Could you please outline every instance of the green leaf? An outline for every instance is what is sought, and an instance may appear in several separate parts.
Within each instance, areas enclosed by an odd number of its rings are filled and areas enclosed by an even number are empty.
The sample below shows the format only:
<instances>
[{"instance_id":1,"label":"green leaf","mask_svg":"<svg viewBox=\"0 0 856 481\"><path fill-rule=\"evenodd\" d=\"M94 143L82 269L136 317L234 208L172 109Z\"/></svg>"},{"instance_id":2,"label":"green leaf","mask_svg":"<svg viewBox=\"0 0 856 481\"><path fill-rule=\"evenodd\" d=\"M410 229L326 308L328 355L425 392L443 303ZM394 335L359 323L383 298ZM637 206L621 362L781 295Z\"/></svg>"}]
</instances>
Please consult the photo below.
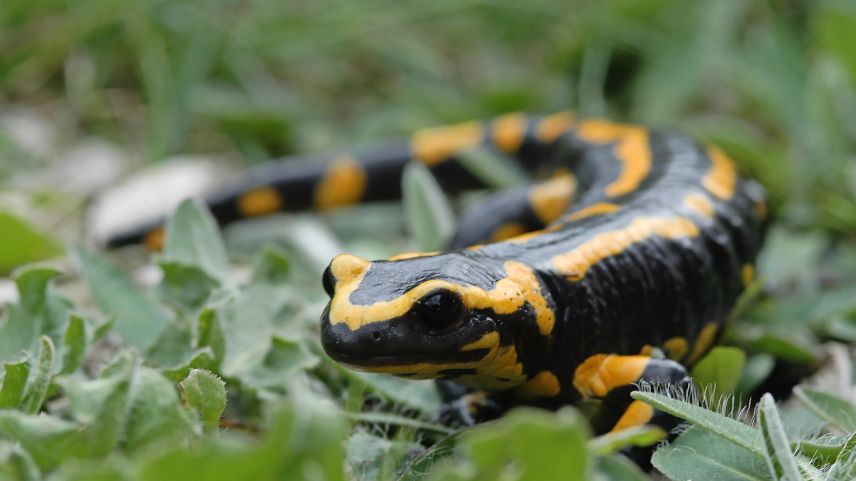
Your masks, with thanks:
<instances>
[{"instance_id":1,"label":"green leaf","mask_svg":"<svg viewBox=\"0 0 856 481\"><path fill-rule=\"evenodd\" d=\"M136 360L134 356L126 352L116 357L110 365L106 367L99 378L85 381L74 378L59 378L58 382L63 389L70 403L70 412L73 419L85 427L81 434L82 438L80 449L91 456L104 456L117 446L127 418L128 395L132 376L135 370Z\"/></svg>"},{"instance_id":2,"label":"green leaf","mask_svg":"<svg viewBox=\"0 0 856 481\"><path fill-rule=\"evenodd\" d=\"M496 188L506 188L524 184L528 179L528 175L518 164L509 158L484 149L477 148L463 151L458 156L460 163L475 177L488 186Z\"/></svg>"},{"instance_id":3,"label":"green leaf","mask_svg":"<svg viewBox=\"0 0 856 481\"><path fill-rule=\"evenodd\" d=\"M815 414L832 426L846 433L856 432L856 406L849 402L836 396L805 386L796 386L793 391L798 399Z\"/></svg>"},{"instance_id":4,"label":"green leaf","mask_svg":"<svg viewBox=\"0 0 856 481\"><path fill-rule=\"evenodd\" d=\"M80 366L85 355L88 342L85 330L85 324L82 317L72 314L63 337L63 342L60 349L63 360L61 374L69 374L75 372Z\"/></svg>"},{"instance_id":5,"label":"green leaf","mask_svg":"<svg viewBox=\"0 0 856 481\"><path fill-rule=\"evenodd\" d=\"M589 441L589 446L595 453L603 455L613 453L625 447L631 446L644 447L650 446L666 437L666 432L660 428L655 426L641 426L608 433L594 438Z\"/></svg>"},{"instance_id":6,"label":"green leaf","mask_svg":"<svg viewBox=\"0 0 856 481\"><path fill-rule=\"evenodd\" d=\"M748 358L742 375L735 390L746 398L758 388L771 374L775 366L776 361L774 357L768 354L761 353L753 355Z\"/></svg>"},{"instance_id":7,"label":"green leaf","mask_svg":"<svg viewBox=\"0 0 856 481\"><path fill-rule=\"evenodd\" d=\"M360 428L346 440L346 460L356 480L363 481L376 481L397 479L400 472L413 460L418 458L426 449L417 443L392 440L369 434Z\"/></svg>"},{"instance_id":8,"label":"green leaf","mask_svg":"<svg viewBox=\"0 0 856 481\"><path fill-rule=\"evenodd\" d=\"M163 255L165 260L174 263L198 266L213 278L226 285L231 285L229 262L224 245L215 221L206 207L199 200L189 199L181 203L167 223L166 230L166 241Z\"/></svg>"},{"instance_id":9,"label":"green leaf","mask_svg":"<svg viewBox=\"0 0 856 481\"><path fill-rule=\"evenodd\" d=\"M787 481L800 481L802 477L799 469L790 449L790 445L780 420L778 410L771 395L768 393L763 395L759 404L758 417L759 426L764 439L765 455L770 473L773 479Z\"/></svg>"},{"instance_id":10,"label":"green leaf","mask_svg":"<svg viewBox=\"0 0 856 481\"><path fill-rule=\"evenodd\" d=\"M844 447L847 439L843 437L826 435L816 439L802 439L791 443L792 450L809 459L816 460L825 465L830 465L837 459Z\"/></svg>"},{"instance_id":11,"label":"green leaf","mask_svg":"<svg viewBox=\"0 0 856 481\"><path fill-rule=\"evenodd\" d=\"M856 432L850 435L835 462L829 469L826 474L826 481L849 480L856 479Z\"/></svg>"},{"instance_id":12,"label":"green leaf","mask_svg":"<svg viewBox=\"0 0 856 481\"><path fill-rule=\"evenodd\" d=\"M0 275L7 274L17 267L29 263L44 260L60 254L62 250L60 245L48 235L38 232L23 220L6 212L0 212L0 230L3 234L3 241L0 245Z\"/></svg>"},{"instance_id":13,"label":"green leaf","mask_svg":"<svg viewBox=\"0 0 856 481\"><path fill-rule=\"evenodd\" d=\"M113 326L128 344L146 350L154 344L171 321L152 301L139 290L125 274L111 264L106 259L83 247L79 247L75 252L81 263L82 272L87 281L95 301L104 313L115 318Z\"/></svg>"},{"instance_id":14,"label":"green leaf","mask_svg":"<svg viewBox=\"0 0 856 481\"><path fill-rule=\"evenodd\" d=\"M60 272L51 266L34 265L24 267L16 271L13 276L20 295L19 303L11 306L5 323L0 323L0 360L11 361L19 357L22 351L35 350L40 335L44 334L58 336L68 319L69 303L64 299L52 293L51 280Z\"/></svg>"},{"instance_id":15,"label":"green leaf","mask_svg":"<svg viewBox=\"0 0 856 481\"><path fill-rule=\"evenodd\" d=\"M225 384L219 377L207 371L197 369L193 369L185 379L179 384L184 402L196 411L203 424L203 431L208 434L218 433L220 418L226 407L227 402Z\"/></svg>"},{"instance_id":16,"label":"green leaf","mask_svg":"<svg viewBox=\"0 0 856 481\"><path fill-rule=\"evenodd\" d=\"M655 393L635 391L630 395L635 399L640 400L659 410L673 415L714 433L749 451L753 452L760 456L763 453L759 444L760 436L757 430L733 419L682 400L674 399L664 395Z\"/></svg>"},{"instance_id":17,"label":"green leaf","mask_svg":"<svg viewBox=\"0 0 856 481\"><path fill-rule=\"evenodd\" d=\"M23 449L20 445L6 441L0 441L0 479L8 480L29 481L38 481L42 479L39 469L35 462L27 451Z\"/></svg>"},{"instance_id":18,"label":"green leaf","mask_svg":"<svg viewBox=\"0 0 856 481\"><path fill-rule=\"evenodd\" d=\"M691 374L694 382L699 386L712 389L712 399L717 399L723 395L733 393L740 379L746 363L746 357L744 352L738 348L726 346L716 346L693 367Z\"/></svg>"},{"instance_id":19,"label":"green leaf","mask_svg":"<svg viewBox=\"0 0 856 481\"><path fill-rule=\"evenodd\" d=\"M376 394L393 401L428 413L435 412L440 408L441 400L433 381L414 381L381 374L347 371L346 376L356 379L352 382L362 382Z\"/></svg>"},{"instance_id":20,"label":"green leaf","mask_svg":"<svg viewBox=\"0 0 856 481\"><path fill-rule=\"evenodd\" d=\"M495 423L477 427L463 434L460 439L461 448L470 459L478 475L477 479L500 479L514 471L519 472L520 479L588 479L590 460L586 443L589 436L588 428L582 417L573 408L565 407L554 414L529 408L520 408L513 410ZM513 460L513 468L509 463Z\"/></svg>"},{"instance_id":21,"label":"green leaf","mask_svg":"<svg viewBox=\"0 0 856 481\"><path fill-rule=\"evenodd\" d=\"M25 414L19 411L4 410L0 412L0 432L19 443L21 447L27 451L43 472L51 469L65 459L80 456L81 452L80 431L78 426L51 416Z\"/></svg>"},{"instance_id":22,"label":"green leaf","mask_svg":"<svg viewBox=\"0 0 856 481\"><path fill-rule=\"evenodd\" d=\"M53 343L50 338L43 335L40 339L40 345L31 378L21 403L20 409L24 412L32 414L39 411L47 396L48 389L53 375L53 371L55 356L55 349Z\"/></svg>"},{"instance_id":23,"label":"green leaf","mask_svg":"<svg viewBox=\"0 0 856 481\"><path fill-rule=\"evenodd\" d=\"M266 246L259 251L254 259L253 266L253 282L257 283L262 282L275 285L285 283L289 277L290 265L287 255L280 249L270 246Z\"/></svg>"},{"instance_id":24,"label":"green leaf","mask_svg":"<svg viewBox=\"0 0 856 481\"><path fill-rule=\"evenodd\" d=\"M161 261L159 265L164 275L162 280L158 287L158 297L164 302L179 310L194 311L202 307L209 297L214 289L221 284L209 275L201 268L195 265L181 263L173 261Z\"/></svg>"},{"instance_id":25,"label":"green leaf","mask_svg":"<svg viewBox=\"0 0 856 481\"><path fill-rule=\"evenodd\" d=\"M4 374L2 386L0 389L0 409L15 408L19 406L23 398L30 370L29 365L29 360L23 360L18 362L10 362L4 363Z\"/></svg>"},{"instance_id":26,"label":"green leaf","mask_svg":"<svg viewBox=\"0 0 856 481\"><path fill-rule=\"evenodd\" d=\"M675 441L656 450L651 460L654 467L674 481L691 481L695 480L716 481L770 481L765 460L760 454L732 442L725 438L696 426L683 432Z\"/></svg>"},{"instance_id":27,"label":"green leaf","mask_svg":"<svg viewBox=\"0 0 856 481\"><path fill-rule=\"evenodd\" d=\"M373 412L363 412L347 413L348 418L357 421L374 425L394 426L407 427L419 430L438 432L447 435L455 433L456 431L442 424L433 422L428 422L406 416L385 412Z\"/></svg>"},{"instance_id":28,"label":"green leaf","mask_svg":"<svg viewBox=\"0 0 856 481\"><path fill-rule=\"evenodd\" d=\"M154 369L140 366L135 372L130 392L130 401L124 421L125 425L124 448L130 452L140 451L150 446L167 445L171 442L183 444L195 438L191 419L183 407L175 386Z\"/></svg>"},{"instance_id":29,"label":"green leaf","mask_svg":"<svg viewBox=\"0 0 856 481\"><path fill-rule=\"evenodd\" d=\"M419 249L426 251L433 251L442 249L453 234L455 221L452 209L442 190L428 169L420 164L412 163L405 168L402 180L403 202L410 233L415 237Z\"/></svg>"},{"instance_id":30,"label":"green leaf","mask_svg":"<svg viewBox=\"0 0 856 481\"><path fill-rule=\"evenodd\" d=\"M631 461L624 456L616 455L611 455L607 456L602 456L597 458L595 464L595 470L598 476L595 479L606 481L648 481L651 479L643 472Z\"/></svg>"}]
</instances>

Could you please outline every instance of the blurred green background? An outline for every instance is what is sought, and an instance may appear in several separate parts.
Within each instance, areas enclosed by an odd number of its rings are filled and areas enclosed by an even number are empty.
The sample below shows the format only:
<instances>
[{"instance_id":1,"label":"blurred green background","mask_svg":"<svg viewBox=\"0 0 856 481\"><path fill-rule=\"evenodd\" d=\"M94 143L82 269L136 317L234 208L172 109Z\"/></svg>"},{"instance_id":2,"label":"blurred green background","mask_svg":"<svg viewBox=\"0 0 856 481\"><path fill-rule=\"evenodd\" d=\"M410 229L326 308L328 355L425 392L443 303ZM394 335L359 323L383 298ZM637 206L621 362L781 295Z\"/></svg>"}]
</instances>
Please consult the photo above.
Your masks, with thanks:
<instances>
[{"instance_id":1,"label":"blurred green background","mask_svg":"<svg viewBox=\"0 0 856 481\"><path fill-rule=\"evenodd\" d=\"M274 479L299 472L308 479L340 479L343 471L355 479L454 479L495 479L509 458L522 460L508 480L531 468L534 480L597 471L602 479L648 479L608 453L630 441L593 439L576 412L520 414L499 425L460 436L433 421L436 400L428 386L347 372L325 358L318 347L316 324L324 300L318 279L321 267L340 246L368 255L416 245L399 207L370 208L284 225L273 220L260 242L255 227L227 234L228 254L204 214L188 203L176 215L172 247L155 259L131 250L109 255L123 270L83 247L66 256L63 248L85 240L87 205L98 193L143 169L191 155L221 159L236 169L293 153L358 146L404 135L416 128L487 117L511 111L546 112L573 109L583 114L682 129L720 146L768 189L774 221L758 268L761 278L725 338L727 345L693 374L697 380L718 381L716 393L748 396L770 391L780 400L816 371L832 369L844 391L853 385L852 351L856 335L856 3L851 0L626 0L608 1L508 0L358 1L207 0L0 0L0 277L0 326L0 358L5 364L0 399L0 479L170 479ZM856 430L852 417L831 423L817 395L809 393L823 408L782 411L789 437ZM694 428L679 441L736 459L734 446L719 447ZM682 464L660 464L674 480L703 463L689 458ZM63 273L22 264L50 259ZM811 459L833 461L832 451L818 448ZM217 437L217 416L226 409L223 439ZM460 462L447 470L432 467L447 458ZM114 414L116 422L101 422L98 412ZM747 466L765 459L752 451ZM545 450L551 435L562 441ZM276 242L287 230L292 242Z\"/></svg>"}]
</instances>

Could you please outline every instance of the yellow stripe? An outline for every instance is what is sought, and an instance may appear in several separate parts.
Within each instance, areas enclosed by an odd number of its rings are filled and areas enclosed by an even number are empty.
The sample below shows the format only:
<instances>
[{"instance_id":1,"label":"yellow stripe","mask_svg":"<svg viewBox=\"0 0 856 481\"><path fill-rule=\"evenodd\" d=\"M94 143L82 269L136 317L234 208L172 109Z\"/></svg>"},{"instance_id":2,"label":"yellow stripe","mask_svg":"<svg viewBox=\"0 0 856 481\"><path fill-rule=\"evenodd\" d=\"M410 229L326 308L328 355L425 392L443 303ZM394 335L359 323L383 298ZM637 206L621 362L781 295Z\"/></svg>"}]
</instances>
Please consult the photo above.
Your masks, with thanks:
<instances>
[{"instance_id":1,"label":"yellow stripe","mask_svg":"<svg viewBox=\"0 0 856 481\"><path fill-rule=\"evenodd\" d=\"M441 254L441 251L432 251L430 252L406 252L397 254L388 258L387 260L393 261L410 259L422 257L433 256Z\"/></svg>"},{"instance_id":2,"label":"yellow stripe","mask_svg":"<svg viewBox=\"0 0 856 481\"><path fill-rule=\"evenodd\" d=\"M711 201L705 196L701 194L695 193L686 195L683 199L683 203L692 210L705 217L712 218L715 213L715 208Z\"/></svg>"},{"instance_id":3,"label":"yellow stripe","mask_svg":"<svg viewBox=\"0 0 856 481\"><path fill-rule=\"evenodd\" d=\"M673 337L663 342L663 348L666 353L668 358L674 360L680 360L686 355L689 349L688 343L686 339L682 337Z\"/></svg>"},{"instance_id":4,"label":"yellow stripe","mask_svg":"<svg viewBox=\"0 0 856 481\"><path fill-rule=\"evenodd\" d=\"M727 200L732 197L735 189L737 178L736 170L732 161L716 146L710 146L707 151L713 165L703 179L702 183L705 188L720 199Z\"/></svg>"},{"instance_id":5,"label":"yellow stripe","mask_svg":"<svg viewBox=\"0 0 856 481\"><path fill-rule=\"evenodd\" d=\"M490 242L496 242L512 238L519 235L526 233L528 229L523 224L511 222L503 224L496 228L491 235Z\"/></svg>"},{"instance_id":6,"label":"yellow stripe","mask_svg":"<svg viewBox=\"0 0 856 481\"><path fill-rule=\"evenodd\" d=\"M686 361L686 365L691 365L707 352L715 340L716 335L719 327L717 323L707 323L699 333L696 339L691 353Z\"/></svg>"},{"instance_id":7,"label":"yellow stripe","mask_svg":"<svg viewBox=\"0 0 856 481\"><path fill-rule=\"evenodd\" d=\"M237 204L239 212L246 217L252 217L274 213L282 209L283 203L282 198L277 190L272 187L266 186L249 190L238 198Z\"/></svg>"},{"instance_id":8,"label":"yellow stripe","mask_svg":"<svg viewBox=\"0 0 856 481\"><path fill-rule=\"evenodd\" d=\"M363 197L367 183L367 176L363 168L356 160L349 156L342 156L335 160L329 167L314 192L314 204L316 209L324 211L337 207L348 205L358 202Z\"/></svg>"},{"instance_id":9,"label":"yellow stripe","mask_svg":"<svg viewBox=\"0 0 856 481\"><path fill-rule=\"evenodd\" d=\"M653 418L654 410L650 405L638 400L633 400L617 422L609 432L616 432L631 428L645 425Z\"/></svg>"},{"instance_id":10,"label":"yellow stripe","mask_svg":"<svg viewBox=\"0 0 856 481\"><path fill-rule=\"evenodd\" d=\"M582 279L591 267L604 259L621 253L634 244L654 236L670 239L674 239L686 237L696 237L699 233L699 229L691 220L679 217L665 218L638 217L633 220L629 226L621 229L600 233L576 248L566 253L555 256L550 260L557 270L568 279L574 281Z\"/></svg>"},{"instance_id":11,"label":"yellow stripe","mask_svg":"<svg viewBox=\"0 0 856 481\"><path fill-rule=\"evenodd\" d=\"M345 323L349 329L354 330L369 324L387 321L401 316L408 312L417 301L436 289L446 289L458 294L468 309L491 309L498 314L511 314L528 303L536 313L536 322L542 335L547 335L552 332L555 322L555 316L541 292L541 286L532 269L524 264L514 261L505 261L504 268L507 275L496 283L494 288L490 291L474 286L465 286L444 280L434 279L419 284L404 294L393 300L377 302L369 305L356 305L351 303L350 296L359 286L363 278L370 267L370 263L354 256L345 254L335 257L331 263L331 270L337 280L335 294L330 304L329 317L331 324Z\"/></svg>"},{"instance_id":12,"label":"yellow stripe","mask_svg":"<svg viewBox=\"0 0 856 481\"><path fill-rule=\"evenodd\" d=\"M589 217L618 211L621 207L620 205L612 203L595 203L579 210L580 211L575 212L566 218L570 221L575 221Z\"/></svg>"},{"instance_id":13,"label":"yellow stripe","mask_svg":"<svg viewBox=\"0 0 856 481\"><path fill-rule=\"evenodd\" d=\"M152 230L147 233L144 237L142 243L145 248L151 251L160 251L163 247L165 239L165 233L164 228L160 227Z\"/></svg>"},{"instance_id":14,"label":"yellow stripe","mask_svg":"<svg viewBox=\"0 0 856 481\"><path fill-rule=\"evenodd\" d=\"M573 384L583 397L603 397L614 388L631 385L640 379L651 357L639 355L630 355L624 356L608 354L596 354L591 356L578 366L574 373Z\"/></svg>"},{"instance_id":15,"label":"yellow stripe","mask_svg":"<svg viewBox=\"0 0 856 481\"><path fill-rule=\"evenodd\" d=\"M573 127L575 120L574 113L566 111L557 113L543 118L538 124L535 129L535 135L538 140L543 143L552 143Z\"/></svg>"},{"instance_id":16,"label":"yellow stripe","mask_svg":"<svg viewBox=\"0 0 856 481\"><path fill-rule=\"evenodd\" d=\"M541 222L547 224L557 219L567 210L576 189L576 179L569 172L558 176L548 181L535 185L529 189L528 197L531 208Z\"/></svg>"},{"instance_id":17,"label":"yellow stripe","mask_svg":"<svg viewBox=\"0 0 856 481\"><path fill-rule=\"evenodd\" d=\"M502 151L508 153L513 153L518 150L523 141L526 130L526 117L520 113L512 113L498 117L493 123L491 127L493 140L494 144Z\"/></svg>"},{"instance_id":18,"label":"yellow stripe","mask_svg":"<svg viewBox=\"0 0 856 481\"><path fill-rule=\"evenodd\" d=\"M622 164L622 170L618 178L605 187L605 194L613 198L635 191L651 170L652 157L649 145L648 133L646 128L615 123L599 120L592 120L580 123L577 132L580 138L592 143L604 143L617 142L614 152L617 158Z\"/></svg>"},{"instance_id":19,"label":"yellow stripe","mask_svg":"<svg viewBox=\"0 0 856 481\"><path fill-rule=\"evenodd\" d=\"M741 273L741 277L744 288L745 287L749 286L755 277L755 270L752 264L747 263L742 266Z\"/></svg>"},{"instance_id":20,"label":"yellow stripe","mask_svg":"<svg viewBox=\"0 0 856 481\"><path fill-rule=\"evenodd\" d=\"M479 144L483 137L483 126L475 121L456 125L424 129L416 132L411 139L411 154L412 158L428 166L432 166L443 162L449 159L456 153Z\"/></svg>"},{"instance_id":21,"label":"yellow stripe","mask_svg":"<svg viewBox=\"0 0 856 481\"><path fill-rule=\"evenodd\" d=\"M555 397L562 391L557 377L552 373L548 371L541 371L538 374L516 389L515 392L518 396L531 399L541 397Z\"/></svg>"}]
</instances>

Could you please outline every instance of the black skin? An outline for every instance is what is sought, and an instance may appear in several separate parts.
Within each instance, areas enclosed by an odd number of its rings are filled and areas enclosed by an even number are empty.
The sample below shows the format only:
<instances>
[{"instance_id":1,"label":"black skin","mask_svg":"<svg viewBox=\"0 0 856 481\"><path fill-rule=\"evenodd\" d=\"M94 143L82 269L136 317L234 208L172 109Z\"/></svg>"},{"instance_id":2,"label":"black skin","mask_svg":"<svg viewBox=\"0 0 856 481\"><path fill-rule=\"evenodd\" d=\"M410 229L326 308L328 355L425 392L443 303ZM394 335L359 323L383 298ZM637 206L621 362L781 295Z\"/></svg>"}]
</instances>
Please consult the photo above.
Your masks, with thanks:
<instances>
[{"instance_id":1,"label":"black skin","mask_svg":"<svg viewBox=\"0 0 856 481\"><path fill-rule=\"evenodd\" d=\"M591 143L572 126L547 142L539 130L546 122L540 117L527 117L519 145L511 153L530 174L548 176L557 169L571 170L579 186L566 215L606 201L621 206L620 210L570 222L560 221L547 227L548 231L522 242L495 242L473 251L462 247L486 241L501 223L516 221L529 230L545 227L527 203L526 186L494 195L465 215L448 253L394 262L374 261L349 299L352 304L367 306L395 299L419 284L432 279L490 290L506 275L505 262L513 261L531 268L550 311L555 315L555 326L548 337L536 330L534 306L525 304L510 314L458 305L454 293L428 293L401 317L351 330L343 324L332 323L328 309L321 320L322 343L331 357L349 365L367 368L407 363L473 361L486 354L478 350L462 352L461 347L493 332L499 334L501 346L515 348L526 379L550 371L562 386L558 395L524 401L512 391L501 390L478 402L486 409L458 420L468 424L499 415L509 406L521 402L552 408L582 399L572 383L576 368L593 354L636 355L646 346L661 346L666 340L679 337L692 346L707 325L722 323L743 288L742 268L753 263L763 239L764 219L756 207L763 202L763 191L752 182L736 178L731 196L720 198L704 187L702 180L713 167L712 157L701 145L681 134L646 130L652 166L642 182L623 195L609 197L605 188L622 176L622 163L618 161L615 142ZM207 199L218 222L225 224L241 217L236 203L247 190L261 186L273 187L282 197L283 210L305 210L313 207L313 193L328 167L322 162L288 159L253 172L224 191ZM687 218L699 231L694 237L671 239L655 235L640 239L593 264L581 279L569 280L550 260L598 240L598 236L626 228L639 219ZM399 199L401 173L413 154L408 142L397 142L370 151L352 154L366 175L367 184L359 202ZM447 158L428 164L440 184L449 194L485 186L459 162L454 151ZM686 369L674 362L653 358L637 382L684 383ZM144 226L108 239L110 247L139 242L152 226ZM710 219L688 208L683 201L690 194L703 195L714 211ZM618 416L629 400L626 392L630 383L603 398ZM491 122L486 122L480 144L487 149L501 145ZM473 369L449 369L438 374L451 380L473 374ZM460 398L462 390L448 383L441 390L447 399ZM323 280L328 294L335 295L336 281L328 271Z\"/></svg>"}]
</instances>

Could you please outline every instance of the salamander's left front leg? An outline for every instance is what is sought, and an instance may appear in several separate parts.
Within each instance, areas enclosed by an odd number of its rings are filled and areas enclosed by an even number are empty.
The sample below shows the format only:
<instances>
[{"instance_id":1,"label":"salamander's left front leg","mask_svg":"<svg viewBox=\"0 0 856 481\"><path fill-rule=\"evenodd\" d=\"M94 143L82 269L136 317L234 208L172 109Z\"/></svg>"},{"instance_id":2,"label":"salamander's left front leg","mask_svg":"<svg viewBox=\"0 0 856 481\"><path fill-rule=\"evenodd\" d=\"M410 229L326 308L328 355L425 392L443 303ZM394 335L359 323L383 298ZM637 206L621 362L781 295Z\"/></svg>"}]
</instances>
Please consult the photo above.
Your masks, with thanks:
<instances>
[{"instance_id":1,"label":"salamander's left front leg","mask_svg":"<svg viewBox=\"0 0 856 481\"><path fill-rule=\"evenodd\" d=\"M676 421L673 417L657 412L648 405L640 401L632 400L629 395L636 384L645 383L657 386L672 386L682 388L688 387L692 382L686 370L681 364L667 359L662 359L639 355L624 355L598 354L588 358L575 370L573 382L575 388L586 398L599 398L612 410L622 413L609 431L617 431L647 424L655 424L669 430L675 426Z\"/></svg>"},{"instance_id":2,"label":"salamander's left front leg","mask_svg":"<svg viewBox=\"0 0 856 481\"><path fill-rule=\"evenodd\" d=\"M470 426L497 418L503 414L510 406L508 401L502 393L490 393L485 391L469 389L447 380L437 380L437 386L443 403L440 408L439 421L444 424L458 426Z\"/></svg>"}]
</instances>

